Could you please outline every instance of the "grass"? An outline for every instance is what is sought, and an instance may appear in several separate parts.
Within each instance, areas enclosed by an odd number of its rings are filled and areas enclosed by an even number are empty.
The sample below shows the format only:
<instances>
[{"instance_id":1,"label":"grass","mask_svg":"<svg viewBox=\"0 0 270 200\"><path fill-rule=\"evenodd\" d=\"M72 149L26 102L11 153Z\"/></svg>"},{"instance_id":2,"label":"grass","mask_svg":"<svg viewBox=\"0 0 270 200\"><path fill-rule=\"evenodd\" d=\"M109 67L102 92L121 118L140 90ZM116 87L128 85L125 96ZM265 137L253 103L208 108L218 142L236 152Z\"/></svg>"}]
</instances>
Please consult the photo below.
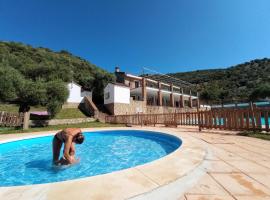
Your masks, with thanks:
<instances>
[{"instance_id":1,"label":"grass","mask_svg":"<svg viewBox=\"0 0 270 200\"><path fill-rule=\"evenodd\" d=\"M124 125L110 124L98 122L86 122L84 123L73 124L65 125L54 125L43 127L36 127L30 128L27 130L22 130L21 128L7 127L0 127L0 134L23 133L28 132L53 131L70 127L88 128L101 127L117 127L122 126ZM77 108L67 108L63 109L56 115L54 119L63 119L80 118L84 118L88 117L86 116ZM17 113L19 109L19 106L15 104L0 104L0 111L12 112L16 112ZM32 106L31 107L30 111L43 111L47 108L39 106L37 107Z\"/></svg>"},{"instance_id":2,"label":"grass","mask_svg":"<svg viewBox=\"0 0 270 200\"><path fill-rule=\"evenodd\" d=\"M83 123L64 125L54 125L50 126L42 127L29 128L28 130L23 130L20 128L18 128L0 127L0 134L4 134L21 133L33 132L50 131L57 130L71 127L86 128L106 127L120 127L124 125L118 124L112 124L97 122L85 122L87 123Z\"/></svg>"},{"instance_id":3,"label":"grass","mask_svg":"<svg viewBox=\"0 0 270 200\"><path fill-rule=\"evenodd\" d=\"M266 140L270 140L270 135L269 133L265 133L257 131L253 132L254 131L245 131L238 133L238 135L243 136L252 137L261 139Z\"/></svg>"},{"instance_id":4,"label":"grass","mask_svg":"<svg viewBox=\"0 0 270 200\"><path fill-rule=\"evenodd\" d=\"M2 104L4 103L0 104L0 111L4 111L14 113L18 113L19 109L19 105L15 104ZM31 106L30 111L45 111L48 110L44 107L40 106Z\"/></svg>"},{"instance_id":5,"label":"grass","mask_svg":"<svg viewBox=\"0 0 270 200\"><path fill-rule=\"evenodd\" d=\"M54 119L63 119L80 118L86 118L87 116L82 113L78 108L67 108L63 109L56 115ZM14 113L18 113L19 107L19 105L15 104L0 104L0 111L4 111ZM30 111L45 111L47 110L46 107L38 106L31 106Z\"/></svg>"},{"instance_id":6,"label":"grass","mask_svg":"<svg viewBox=\"0 0 270 200\"><path fill-rule=\"evenodd\" d=\"M63 109L56 115L54 119L64 119L79 118L86 118L87 116L82 113L78 108L67 108Z\"/></svg>"}]
</instances>

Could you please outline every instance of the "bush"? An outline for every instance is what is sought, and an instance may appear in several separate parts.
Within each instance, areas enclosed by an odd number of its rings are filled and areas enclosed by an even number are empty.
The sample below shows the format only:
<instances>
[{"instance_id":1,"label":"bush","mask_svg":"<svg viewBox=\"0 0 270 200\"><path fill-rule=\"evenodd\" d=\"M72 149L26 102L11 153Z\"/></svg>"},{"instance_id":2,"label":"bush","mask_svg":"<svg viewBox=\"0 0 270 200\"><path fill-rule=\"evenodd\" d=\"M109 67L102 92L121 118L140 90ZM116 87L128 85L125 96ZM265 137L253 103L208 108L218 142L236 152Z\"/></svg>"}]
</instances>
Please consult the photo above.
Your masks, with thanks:
<instances>
[{"instance_id":1,"label":"bush","mask_svg":"<svg viewBox=\"0 0 270 200\"><path fill-rule=\"evenodd\" d=\"M46 105L48 111L51 115L51 117L53 117L60 111L62 106L66 100L68 96L68 90L66 86L66 84L59 80L55 80L57 81L52 81L47 83L47 101L48 103Z\"/></svg>"},{"instance_id":2,"label":"bush","mask_svg":"<svg viewBox=\"0 0 270 200\"><path fill-rule=\"evenodd\" d=\"M60 102L56 101L50 101L47 105L47 109L50 114L51 118L52 118L61 110L61 106L62 104Z\"/></svg>"},{"instance_id":3,"label":"bush","mask_svg":"<svg viewBox=\"0 0 270 200\"><path fill-rule=\"evenodd\" d=\"M254 101L260 99L264 99L268 97L270 97L270 84L264 84L262 85L261 85L254 90L251 94L249 98L250 98L250 100Z\"/></svg>"}]
</instances>

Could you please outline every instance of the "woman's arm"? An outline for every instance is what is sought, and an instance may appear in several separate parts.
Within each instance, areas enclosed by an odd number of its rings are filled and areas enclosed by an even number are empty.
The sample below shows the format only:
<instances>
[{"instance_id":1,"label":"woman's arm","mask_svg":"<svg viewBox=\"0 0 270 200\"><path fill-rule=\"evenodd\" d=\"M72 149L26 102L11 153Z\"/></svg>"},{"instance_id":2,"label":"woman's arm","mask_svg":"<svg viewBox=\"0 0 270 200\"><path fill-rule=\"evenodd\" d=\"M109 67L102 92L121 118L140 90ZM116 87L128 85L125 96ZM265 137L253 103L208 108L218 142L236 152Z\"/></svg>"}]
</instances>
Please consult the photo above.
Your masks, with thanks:
<instances>
[{"instance_id":1,"label":"woman's arm","mask_svg":"<svg viewBox=\"0 0 270 200\"><path fill-rule=\"evenodd\" d=\"M73 140L72 142L73 137L69 135L66 137L66 141L64 147L64 156L67 161L68 161L71 165L74 161L70 155L70 151L72 151L72 146Z\"/></svg>"},{"instance_id":2,"label":"woman's arm","mask_svg":"<svg viewBox=\"0 0 270 200\"><path fill-rule=\"evenodd\" d=\"M74 142L72 142L69 153L70 156L74 156L75 154L75 146Z\"/></svg>"}]
</instances>

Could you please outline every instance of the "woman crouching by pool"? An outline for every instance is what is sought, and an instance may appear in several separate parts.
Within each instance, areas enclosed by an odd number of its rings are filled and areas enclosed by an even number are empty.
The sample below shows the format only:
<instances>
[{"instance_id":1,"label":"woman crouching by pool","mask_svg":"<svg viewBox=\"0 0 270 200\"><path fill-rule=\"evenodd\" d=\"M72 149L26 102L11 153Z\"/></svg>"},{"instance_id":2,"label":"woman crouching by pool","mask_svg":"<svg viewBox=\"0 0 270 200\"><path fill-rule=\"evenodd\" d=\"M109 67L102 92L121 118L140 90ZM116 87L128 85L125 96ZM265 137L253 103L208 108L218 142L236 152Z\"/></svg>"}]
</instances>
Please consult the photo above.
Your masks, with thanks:
<instances>
[{"instance_id":1,"label":"woman crouching by pool","mask_svg":"<svg viewBox=\"0 0 270 200\"><path fill-rule=\"evenodd\" d=\"M73 164L79 161L80 160L75 159L75 143L78 144L82 144L84 140L84 137L81 131L81 129L77 128L67 128L57 133L56 134L53 139L53 164L56 165L64 165ZM63 156L59 161L59 157L61 149L63 142L64 144Z\"/></svg>"}]
</instances>

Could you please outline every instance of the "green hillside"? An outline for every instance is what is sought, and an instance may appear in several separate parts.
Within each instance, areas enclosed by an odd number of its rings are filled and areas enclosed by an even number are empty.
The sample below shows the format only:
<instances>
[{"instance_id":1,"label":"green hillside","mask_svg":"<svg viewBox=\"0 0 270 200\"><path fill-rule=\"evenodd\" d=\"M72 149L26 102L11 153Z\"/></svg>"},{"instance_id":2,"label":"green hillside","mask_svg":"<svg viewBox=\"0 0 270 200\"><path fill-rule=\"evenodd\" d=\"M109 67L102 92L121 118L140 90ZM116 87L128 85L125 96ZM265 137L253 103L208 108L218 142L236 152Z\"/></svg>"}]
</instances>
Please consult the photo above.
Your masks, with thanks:
<instances>
[{"instance_id":1,"label":"green hillside","mask_svg":"<svg viewBox=\"0 0 270 200\"><path fill-rule=\"evenodd\" d=\"M239 101L244 101L248 100L251 94L255 90L260 87L269 88L270 84L270 59L265 58L263 59L258 59L231 67L224 69L199 70L190 72L178 73L170 74L170 75L191 83L195 84L202 95L211 96L212 101L218 101L223 100L224 102Z\"/></svg>"},{"instance_id":2,"label":"green hillside","mask_svg":"<svg viewBox=\"0 0 270 200\"><path fill-rule=\"evenodd\" d=\"M84 89L93 90L93 99L98 103L103 103L103 87L109 82L114 80L114 75L79 57L75 56L68 52L63 50L59 52L55 52L47 48L40 47L34 48L31 46L20 43L10 42L0 42L0 101L18 102L22 106L43 105L53 109L59 108L59 105L63 103L67 97L66 83L73 80L82 85Z\"/></svg>"},{"instance_id":3,"label":"green hillside","mask_svg":"<svg viewBox=\"0 0 270 200\"><path fill-rule=\"evenodd\" d=\"M19 43L11 42L0 42L0 101L7 102L16 102L22 107L39 105L47 107L48 110L57 111L62 103L66 101L67 95L66 82L73 80L82 85L84 89L93 90L93 99L97 104L103 102L103 89L107 83L114 80L114 75L79 57L73 55L66 51L55 52L49 49L40 47L36 48ZM213 102L217 102L246 101L255 90L255 96L262 96L262 94L269 94L270 82L270 59L265 58L251 61L225 69L201 70L189 72L169 74L171 75L194 84L200 93L203 99L207 99Z\"/></svg>"}]
</instances>

